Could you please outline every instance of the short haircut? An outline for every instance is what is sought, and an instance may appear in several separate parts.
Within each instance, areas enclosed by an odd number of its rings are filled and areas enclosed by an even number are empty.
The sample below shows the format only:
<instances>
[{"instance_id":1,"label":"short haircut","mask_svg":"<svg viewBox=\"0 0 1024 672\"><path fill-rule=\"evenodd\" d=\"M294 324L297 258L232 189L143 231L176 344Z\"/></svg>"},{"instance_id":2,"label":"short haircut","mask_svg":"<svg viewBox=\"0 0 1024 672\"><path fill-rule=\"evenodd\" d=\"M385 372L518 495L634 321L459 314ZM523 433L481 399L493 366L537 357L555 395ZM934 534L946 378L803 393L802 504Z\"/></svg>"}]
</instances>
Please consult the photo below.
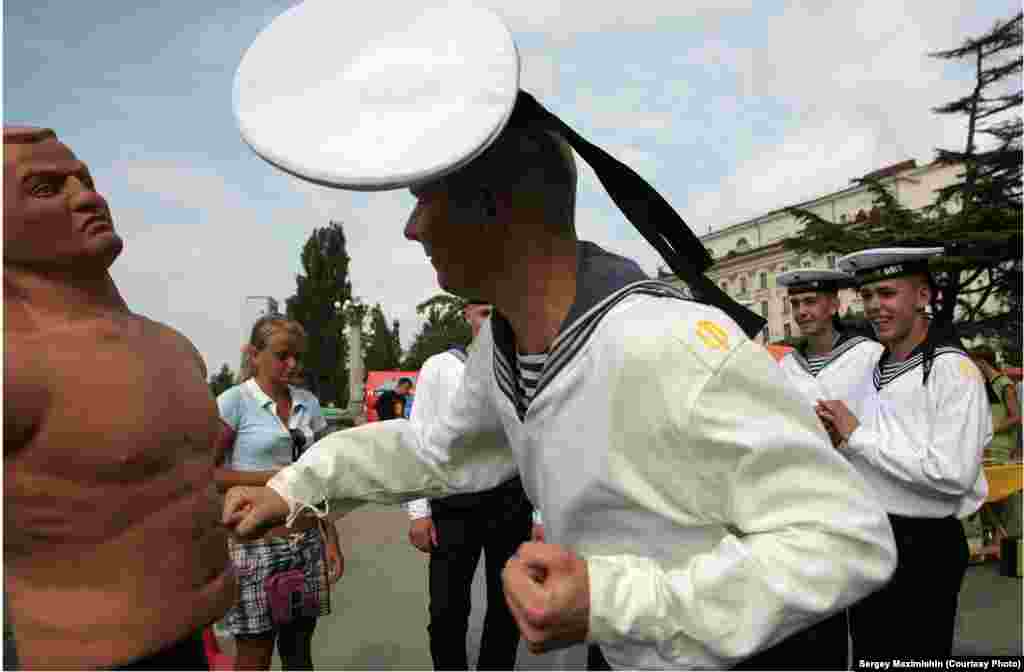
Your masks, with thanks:
<instances>
[{"instance_id":1,"label":"short haircut","mask_svg":"<svg viewBox=\"0 0 1024 672\"><path fill-rule=\"evenodd\" d=\"M52 129L39 127L27 126L5 125L3 129L4 144L29 144L57 138L56 134Z\"/></svg>"},{"instance_id":2,"label":"short haircut","mask_svg":"<svg viewBox=\"0 0 1024 672\"><path fill-rule=\"evenodd\" d=\"M453 201L458 207L470 205L462 201L478 199L481 187L512 194L519 202L532 206L544 213L545 223L556 228L553 232L562 234L574 233L574 218L577 182L577 171L572 149L560 134L540 128L509 128L483 154L464 168L445 180Z\"/></svg>"}]
</instances>

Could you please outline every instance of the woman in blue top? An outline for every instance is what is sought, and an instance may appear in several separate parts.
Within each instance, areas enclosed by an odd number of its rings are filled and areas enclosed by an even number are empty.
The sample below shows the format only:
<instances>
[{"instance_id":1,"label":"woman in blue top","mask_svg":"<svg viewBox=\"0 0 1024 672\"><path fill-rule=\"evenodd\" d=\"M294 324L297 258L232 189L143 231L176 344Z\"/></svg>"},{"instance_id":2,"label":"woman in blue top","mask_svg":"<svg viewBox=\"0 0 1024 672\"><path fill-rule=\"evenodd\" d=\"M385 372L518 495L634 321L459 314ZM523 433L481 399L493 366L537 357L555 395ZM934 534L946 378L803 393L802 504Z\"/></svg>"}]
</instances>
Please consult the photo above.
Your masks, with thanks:
<instances>
[{"instance_id":1,"label":"woman in blue top","mask_svg":"<svg viewBox=\"0 0 1024 672\"><path fill-rule=\"evenodd\" d=\"M306 335L301 325L278 314L257 320L245 348L240 383L221 394L217 401L223 425L218 445L217 485L223 491L234 486L261 486L282 468L293 462L304 449L325 433L327 425L316 397L306 390L291 385L306 347ZM278 572L300 568L304 571L306 593L315 595L321 617L329 613L329 589L343 574L344 562L334 524L320 524L313 518L297 521L293 528L277 527L255 541L242 543L229 539L229 550L238 576L240 600L226 615L226 624L237 644L236 669L270 670L275 640L284 669L312 669L310 645L317 617L301 617L284 624L274 623L264 581Z\"/></svg>"}]
</instances>

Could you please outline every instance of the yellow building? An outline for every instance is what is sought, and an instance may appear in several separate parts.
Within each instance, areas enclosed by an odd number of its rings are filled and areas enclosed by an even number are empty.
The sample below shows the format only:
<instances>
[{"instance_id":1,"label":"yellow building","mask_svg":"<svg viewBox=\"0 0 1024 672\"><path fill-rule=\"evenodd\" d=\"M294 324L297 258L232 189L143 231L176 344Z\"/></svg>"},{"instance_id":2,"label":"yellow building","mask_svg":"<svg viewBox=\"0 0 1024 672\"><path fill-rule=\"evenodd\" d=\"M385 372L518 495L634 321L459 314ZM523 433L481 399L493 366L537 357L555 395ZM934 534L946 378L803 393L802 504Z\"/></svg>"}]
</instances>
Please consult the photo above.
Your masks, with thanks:
<instances>
[{"instance_id":1,"label":"yellow building","mask_svg":"<svg viewBox=\"0 0 1024 672\"><path fill-rule=\"evenodd\" d=\"M738 301L766 318L767 326L760 338L765 343L799 335L799 331L792 317L784 288L776 284L775 279L780 272L802 267L834 268L839 254L829 254L819 257L783 249L782 241L798 233L804 227L788 210L795 207L810 211L830 221L839 223L852 222L869 216L873 206L873 196L866 186L857 185L804 202L791 204L744 221L721 228L700 238L715 260L707 275ZM889 189L903 206L917 210L934 202L937 189L957 181L959 167L935 163L919 166L911 159L875 171L865 176L874 178ZM854 291L841 291L842 315L851 307L856 313L861 310L860 299ZM682 280L670 280L682 287Z\"/></svg>"}]
</instances>

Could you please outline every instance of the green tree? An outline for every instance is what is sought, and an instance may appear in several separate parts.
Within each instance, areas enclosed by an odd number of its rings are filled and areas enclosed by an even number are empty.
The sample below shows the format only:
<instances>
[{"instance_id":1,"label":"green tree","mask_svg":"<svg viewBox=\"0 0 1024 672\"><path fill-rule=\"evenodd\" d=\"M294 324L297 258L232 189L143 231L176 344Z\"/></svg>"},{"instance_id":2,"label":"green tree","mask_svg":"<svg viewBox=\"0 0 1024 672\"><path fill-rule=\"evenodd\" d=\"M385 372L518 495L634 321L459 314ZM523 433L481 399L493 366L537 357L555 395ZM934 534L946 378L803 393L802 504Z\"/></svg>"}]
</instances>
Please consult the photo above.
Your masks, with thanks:
<instances>
[{"instance_id":1,"label":"green tree","mask_svg":"<svg viewBox=\"0 0 1024 672\"><path fill-rule=\"evenodd\" d=\"M962 336L998 336L1016 344L1020 343L1021 223L1021 125L1019 117L999 120L992 119L1021 105L1021 92L990 93L1020 78L1021 14L979 37L966 40L960 48L932 55L941 58L975 58L977 80L972 94L934 110L941 114L967 114L968 122L965 151L937 150L937 161L963 167L956 182L938 191L934 203L917 211L901 206L880 175L869 175L853 181L865 185L875 198L872 213L849 224L833 223L807 210L794 208L789 211L806 226L801 233L783 242L788 249L817 254L846 253L870 247L913 245L945 247L946 254L932 261L940 290L933 299L932 312L939 320L957 322ZM979 135L994 136L997 145L987 148L979 147ZM997 310L989 310L994 298Z\"/></svg>"},{"instance_id":2,"label":"green tree","mask_svg":"<svg viewBox=\"0 0 1024 672\"><path fill-rule=\"evenodd\" d=\"M449 294L437 294L417 306L417 314L426 317L426 321L414 340L403 362L403 368L417 371L430 356L444 351L454 344L467 346L472 337L471 327L461 314L465 304L464 300Z\"/></svg>"},{"instance_id":3,"label":"green tree","mask_svg":"<svg viewBox=\"0 0 1024 672\"><path fill-rule=\"evenodd\" d=\"M304 244L301 255L302 272L296 276L296 293L286 300L286 314L303 325L308 335L308 346L304 361L304 370L311 389L324 404L334 401L340 406L348 402L348 387L347 343L344 335L345 319L342 308L351 298L351 285L348 278L349 257L346 250L346 241L341 222L331 221L327 227L315 229Z\"/></svg>"},{"instance_id":4,"label":"green tree","mask_svg":"<svg viewBox=\"0 0 1024 672\"><path fill-rule=\"evenodd\" d=\"M235 375L227 364L223 364L220 370L210 378L209 385L213 396L216 397L234 385Z\"/></svg>"},{"instance_id":5,"label":"green tree","mask_svg":"<svg viewBox=\"0 0 1024 672\"><path fill-rule=\"evenodd\" d=\"M394 321L394 330L388 326L388 322L381 306L378 302L369 312L369 331L365 340L364 361L366 371L393 370L399 368L401 360L401 350L397 339L398 323Z\"/></svg>"}]
</instances>

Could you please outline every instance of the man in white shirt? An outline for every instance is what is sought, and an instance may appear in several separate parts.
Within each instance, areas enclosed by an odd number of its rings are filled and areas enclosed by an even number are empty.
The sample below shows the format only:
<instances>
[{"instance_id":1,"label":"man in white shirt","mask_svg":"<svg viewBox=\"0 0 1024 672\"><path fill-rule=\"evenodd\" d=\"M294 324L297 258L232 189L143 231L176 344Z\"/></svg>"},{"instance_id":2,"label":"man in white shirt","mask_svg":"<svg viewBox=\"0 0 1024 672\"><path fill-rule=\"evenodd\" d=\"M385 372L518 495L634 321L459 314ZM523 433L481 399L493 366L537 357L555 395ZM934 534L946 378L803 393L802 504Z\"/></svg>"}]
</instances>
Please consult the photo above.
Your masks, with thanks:
<instances>
[{"instance_id":1,"label":"man in white shirt","mask_svg":"<svg viewBox=\"0 0 1024 672\"><path fill-rule=\"evenodd\" d=\"M785 355L779 363L789 379L802 393L811 408L820 400L841 399L852 408L857 408L855 401L860 395L858 387L863 384L862 372L875 361L882 348L877 342L851 330L845 330L837 315L840 308L839 290L853 286L853 275L829 269L802 268L778 274L776 282L786 288L792 314L805 342ZM848 636L847 613L843 611L787 640L787 647L803 647L805 652L814 652L808 658L819 669L846 669L848 662Z\"/></svg>"},{"instance_id":2,"label":"man in white shirt","mask_svg":"<svg viewBox=\"0 0 1024 672\"><path fill-rule=\"evenodd\" d=\"M649 280L633 262L576 239L574 227L576 174L571 152L556 134L517 127L506 131L487 152L458 172L413 190L419 201L405 235L424 244L446 290L491 297L496 310L469 358L459 393L443 415L431 424L401 420L377 423L327 436L263 488L245 488L228 493L224 521L242 536L307 511L338 516L365 501L391 502L490 489L519 473L530 500L543 511L547 543L525 543L505 568L505 592L520 629L535 652L584 641L598 643L611 665L648 668L729 667L865 597L887 580L896 562L889 523L849 464L834 452L814 412L779 378L774 360L719 309L683 298L670 285ZM538 379L527 375L541 361Z\"/></svg>"},{"instance_id":3,"label":"man in white shirt","mask_svg":"<svg viewBox=\"0 0 1024 672\"><path fill-rule=\"evenodd\" d=\"M541 651L585 641L598 644L611 665L637 669L730 668L880 588L896 564L889 522L854 469L833 450L816 415L784 380L770 355L747 336L759 332L764 320L736 303L703 275L711 256L666 200L630 168L583 138L519 87L519 50L497 13L465 3L378 2L354 12L327 0L293 6L262 33L242 58L234 97L240 128L250 147L273 164L313 182L351 190L409 188L418 201L404 234L423 245L445 290L490 299L495 313L480 332L455 399L433 423L396 419L339 432L321 441L262 488L243 488L227 495L223 522L244 538L267 525L307 514L338 516L365 501L391 502L491 489L519 474L530 501L544 513L545 542L525 542L503 571L505 597L530 650ZM687 285L694 301L667 283L649 280L636 263L577 239L575 153L588 163L621 211ZM310 47L325 28L345 31L347 59L327 60ZM319 115L311 96L344 112Z\"/></svg>"},{"instance_id":4,"label":"man in white shirt","mask_svg":"<svg viewBox=\"0 0 1024 672\"><path fill-rule=\"evenodd\" d=\"M507 561L530 536L532 507L523 490L520 477L516 476L496 488L482 492L460 494L433 500L422 498L405 504L411 519L409 538L414 547L429 554L430 622L428 626L431 656L436 670L469 670L466 643L471 605L472 580L482 552L486 568L487 606L476 670L509 670L514 669L519 639L519 630L508 608L502 588L502 571ZM411 413L410 422L427 425L437 421L452 402L462 379L466 352L459 346L427 358L420 370L417 382L417 397ZM488 303L470 300L463 308L463 315L470 325L474 340L492 311Z\"/></svg>"},{"instance_id":5,"label":"man in white shirt","mask_svg":"<svg viewBox=\"0 0 1024 672\"><path fill-rule=\"evenodd\" d=\"M850 609L854 661L900 658L939 659L951 656L958 596L968 559L968 547L959 518L975 512L986 499L987 485L981 467L982 451L993 433L983 378L948 325L934 324L926 312L936 287L928 270L928 258L941 252L942 248L891 248L860 251L838 260L841 269L856 274L866 314L885 350L861 372L865 392L858 416L841 399L818 402L819 417L834 428L839 450L865 478L890 517L899 553L899 564L889 585Z\"/></svg>"}]
</instances>

